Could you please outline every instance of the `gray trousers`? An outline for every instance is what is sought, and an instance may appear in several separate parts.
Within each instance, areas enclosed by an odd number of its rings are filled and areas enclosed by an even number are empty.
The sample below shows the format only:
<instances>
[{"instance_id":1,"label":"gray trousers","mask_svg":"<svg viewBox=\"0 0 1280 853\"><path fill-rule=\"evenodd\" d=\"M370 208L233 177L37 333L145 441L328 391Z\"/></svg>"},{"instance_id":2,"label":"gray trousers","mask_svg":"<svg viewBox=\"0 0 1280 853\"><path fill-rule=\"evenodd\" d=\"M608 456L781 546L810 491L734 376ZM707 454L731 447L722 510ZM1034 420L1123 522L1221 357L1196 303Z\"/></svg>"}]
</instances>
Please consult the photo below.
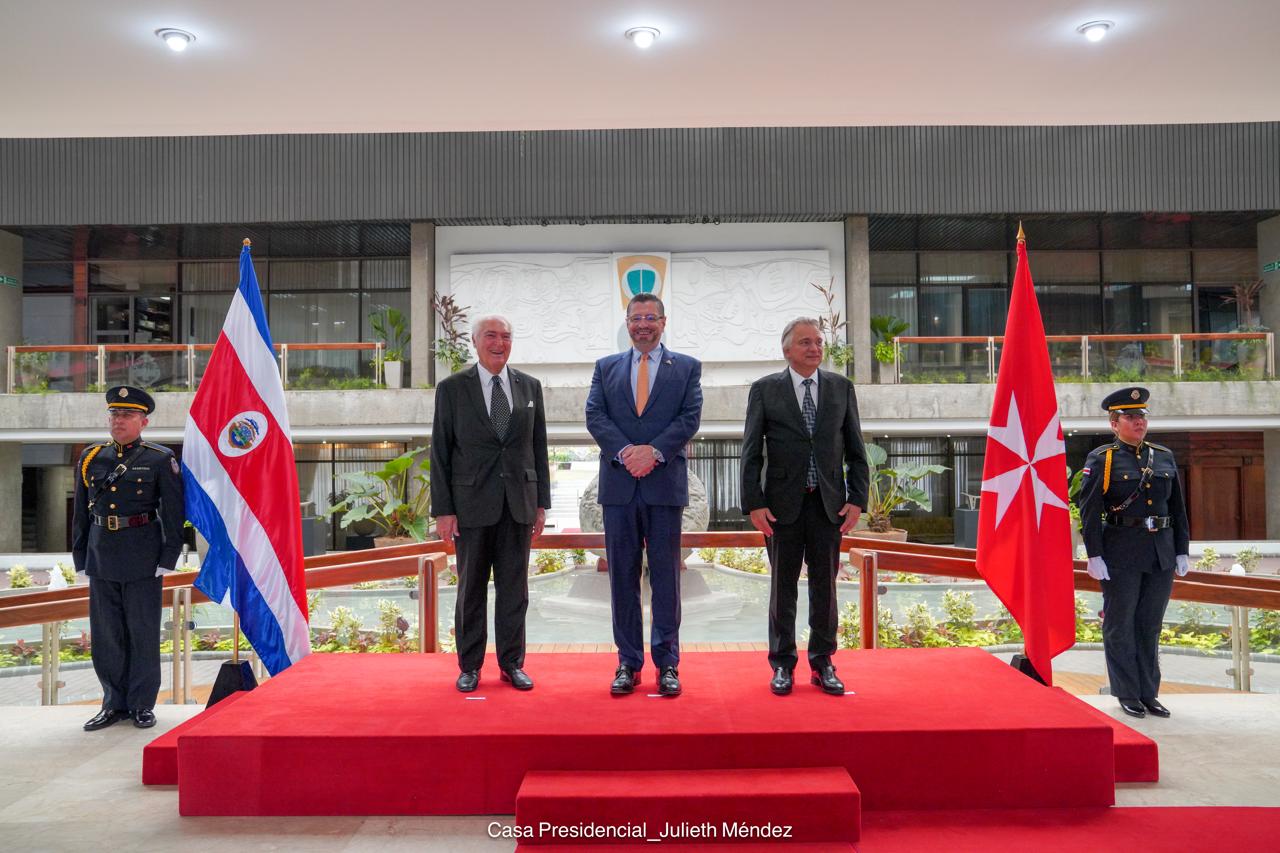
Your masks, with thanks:
<instances>
[{"instance_id":1,"label":"gray trousers","mask_svg":"<svg viewBox=\"0 0 1280 853\"><path fill-rule=\"evenodd\" d=\"M90 581L90 620L92 661L103 690L103 708L124 711L149 710L154 708L161 682L160 655L160 632L163 578L153 578L127 582L117 582L95 577Z\"/></svg>"},{"instance_id":2,"label":"gray trousers","mask_svg":"<svg viewBox=\"0 0 1280 853\"><path fill-rule=\"evenodd\" d=\"M1174 572L1153 567L1152 571L1141 571L1135 568L1109 564L1110 581L1100 581L1103 592L1103 635L1105 656L1112 695L1119 699L1152 700L1158 696L1160 683L1158 656L1159 638L1174 579Z\"/></svg>"}]
</instances>

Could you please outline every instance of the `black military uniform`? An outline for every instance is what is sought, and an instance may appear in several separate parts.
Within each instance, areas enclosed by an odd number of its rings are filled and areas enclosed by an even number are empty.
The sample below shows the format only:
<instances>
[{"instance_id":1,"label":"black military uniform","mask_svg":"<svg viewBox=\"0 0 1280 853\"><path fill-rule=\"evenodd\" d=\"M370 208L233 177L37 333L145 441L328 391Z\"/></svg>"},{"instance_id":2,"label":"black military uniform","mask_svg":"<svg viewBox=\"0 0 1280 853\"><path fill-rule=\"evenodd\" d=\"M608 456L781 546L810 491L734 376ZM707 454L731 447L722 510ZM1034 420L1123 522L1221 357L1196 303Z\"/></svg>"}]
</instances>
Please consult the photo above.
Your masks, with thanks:
<instances>
[{"instance_id":1,"label":"black military uniform","mask_svg":"<svg viewBox=\"0 0 1280 853\"><path fill-rule=\"evenodd\" d=\"M1128 714L1142 717L1147 712L1166 717L1168 712L1156 701L1160 683L1157 646L1179 556L1185 563L1189 548L1189 527L1174 455L1168 448L1144 440L1137 448L1117 439L1092 451L1086 461L1079 503L1085 544L1089 558L1103 558L1109 578L1100 581L1103 592L1103 639L1111 691ZM1110 395L1101 403L1104 411L1147 413L1148 390L1128 387Z\"/></svg>"},{"instance_id":2,"label":"black military uniform","mask_svg":"<svg viewBox=\"0 0 1280 853\"><path fill-rule=\"evenodd\" d=\"M102 711L84 726L89 731L131 716L140 728L155 724L153 709L161 682L159 645L162 599L161 569L173 570L181 550L184 513L183 485L178 464L171 449L139 439L125 446L112 441L91 445L80 456L76 470L72 553L76 570L90 577L90 621L93 665L104 692ZM107 391L108 410L133 410L149 415L154 409L154 400L140 389L120 385Z\"/></svg>"}]
</instances>

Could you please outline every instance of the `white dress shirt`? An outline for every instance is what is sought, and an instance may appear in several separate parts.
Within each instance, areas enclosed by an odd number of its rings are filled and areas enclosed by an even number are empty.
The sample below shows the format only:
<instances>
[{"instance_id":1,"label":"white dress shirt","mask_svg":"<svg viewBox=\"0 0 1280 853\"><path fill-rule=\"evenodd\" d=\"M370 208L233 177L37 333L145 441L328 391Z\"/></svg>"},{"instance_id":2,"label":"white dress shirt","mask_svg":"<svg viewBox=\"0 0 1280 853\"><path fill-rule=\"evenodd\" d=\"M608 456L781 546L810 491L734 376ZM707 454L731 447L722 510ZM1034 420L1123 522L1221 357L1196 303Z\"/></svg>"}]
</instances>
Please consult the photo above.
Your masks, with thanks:
<instances>
[{"instance_id":1,"label":"white dress shirt","mask_svg":"<svg viewBox=\"0 0 1280 853\"><path fill-rule=\"evenodd\" d=\"M792 368L789 365L787 369L790 375L800 410L803 414L803 404L805 393L805 386L802 384L805 378L799 374ZM819 387L818 376L818 372L816 369L810 378L814 381L809 387L810 393L812 399L816 410L818 402Z\"/></svg>"},{"instance_id":2,"label":"white dress shirt","mask_svg":"<svg viewBox=\"0 0 1280 853\"><path fill-rule=\"evenodd\" d=\"M486 412L491 415L492 387L492 379L495 374L491 373L482 365L477 362L478 374L482 388ZM514 412L514 407L509 372L505 364L498 375L505 394L507 398L509 408Z\"/></svg>"}]
</instances>

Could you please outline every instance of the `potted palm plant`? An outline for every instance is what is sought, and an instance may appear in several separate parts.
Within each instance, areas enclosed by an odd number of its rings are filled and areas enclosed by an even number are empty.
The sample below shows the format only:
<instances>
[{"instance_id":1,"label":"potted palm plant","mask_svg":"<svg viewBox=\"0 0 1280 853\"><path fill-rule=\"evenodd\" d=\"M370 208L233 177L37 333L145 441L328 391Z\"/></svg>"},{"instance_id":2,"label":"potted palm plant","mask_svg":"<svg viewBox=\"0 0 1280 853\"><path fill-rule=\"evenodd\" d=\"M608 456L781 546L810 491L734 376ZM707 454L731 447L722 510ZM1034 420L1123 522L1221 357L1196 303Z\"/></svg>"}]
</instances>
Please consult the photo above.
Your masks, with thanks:
<instances>
[{"instance_id":1,"label":"potted palm plant","mask_svg":"<svg viewBox=\"0 0 1280 853\"><path fill-rule=\"evenodd\" d=\"M871 329L876 338L874 345L874 354L877 364L880 384L894 384L897 380L897 369L894 339L903 334L909 329L909 323L893 315L877 315L870 318Z\"/></svg>"},{"instance_id":2,"label":"potted palm plant","mask_svg":"<svg viewBox=\"0 0 1280 853\"><path fill-rule=\"evenodd\" d=\"M932 507L930 495L921 486L921 482L928 476L945 472L949 469L943 465L912 463L894 468L887 467L887 452L877 444L867 444L866 452L870 474L868 505L863 516L866 520L866 529L857 531L855 535L902 541L907 539L908 531L892 527L891 512L916 507L929 512Z\"/></svg>"},{"instance_id":3,"label":"potted palm plant","mask_svg":"<svg viewBox=\"0 0 1280 853\"><path fill-rule=\"evenodd\" d=\"M386 387L397 389L402 387L403 374L402 370L404 355L410 340L410 334L406 327L406 322L402 312L394 308L388 308L385 312L370 315L371 327L374 333L383 342L383 370Z\"/></svg>"}]
</instances>

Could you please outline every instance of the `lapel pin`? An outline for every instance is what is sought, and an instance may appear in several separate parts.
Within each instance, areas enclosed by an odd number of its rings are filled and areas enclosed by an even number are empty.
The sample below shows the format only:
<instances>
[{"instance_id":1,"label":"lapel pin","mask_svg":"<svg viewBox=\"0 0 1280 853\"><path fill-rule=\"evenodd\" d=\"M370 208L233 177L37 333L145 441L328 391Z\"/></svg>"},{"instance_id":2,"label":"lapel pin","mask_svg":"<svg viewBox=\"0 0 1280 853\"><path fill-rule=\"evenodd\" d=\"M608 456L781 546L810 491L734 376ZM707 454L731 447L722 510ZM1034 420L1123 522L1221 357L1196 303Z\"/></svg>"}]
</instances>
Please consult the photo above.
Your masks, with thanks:
<instances>
[{"instance_id":1,"label":"lapel pin","mask_svg":"<svg viewBox=\"0 0 1280 853\"><path fill-rule=\"evenodd\" d=\"M532 408L534 407L534 403L531 399L527 403L526 408Z\"/></svg>"}]
</instances>

